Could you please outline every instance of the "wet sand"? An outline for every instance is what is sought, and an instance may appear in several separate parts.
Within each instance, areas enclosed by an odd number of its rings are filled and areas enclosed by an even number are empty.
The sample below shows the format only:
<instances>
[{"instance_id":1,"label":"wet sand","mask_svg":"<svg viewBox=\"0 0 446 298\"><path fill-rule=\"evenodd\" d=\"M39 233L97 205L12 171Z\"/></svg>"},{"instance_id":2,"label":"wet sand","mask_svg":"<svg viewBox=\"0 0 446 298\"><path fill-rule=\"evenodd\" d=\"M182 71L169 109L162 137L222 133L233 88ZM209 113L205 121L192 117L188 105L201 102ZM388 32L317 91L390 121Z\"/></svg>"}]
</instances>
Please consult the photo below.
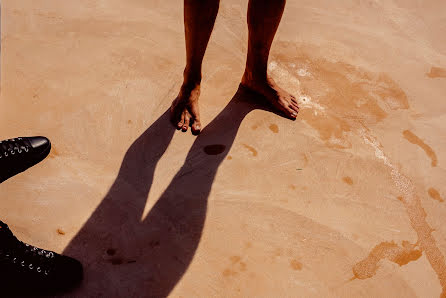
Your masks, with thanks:
<instances>
[{"instance_id":1,"label":"wet sand","mask_svg":"<svg viewBox=\"0 0 446 298\"><path fill-rule=\"evenodd\" d=\"M75 2L40 0L31 2L2 0L2 36L0 138L45 134L53 143L52 153L44 162L0 185L0 216L23 241L79 258L85 264L85 280L81 287L65 297L337 297L446 297L446 232L445 219L446 136L446 2L405 0L377 1L289 1L273 46L269 63L270 76L299 99L301 111L295 122L275 115L259 98L237 89L244 67L247 41L246 14L247 1L223 0L205 58L200 106L204 130L198 138L172 129L166 111L181 86L185 55L181 5L173 1L82 0Z\"/></svg>"}]
</instances>

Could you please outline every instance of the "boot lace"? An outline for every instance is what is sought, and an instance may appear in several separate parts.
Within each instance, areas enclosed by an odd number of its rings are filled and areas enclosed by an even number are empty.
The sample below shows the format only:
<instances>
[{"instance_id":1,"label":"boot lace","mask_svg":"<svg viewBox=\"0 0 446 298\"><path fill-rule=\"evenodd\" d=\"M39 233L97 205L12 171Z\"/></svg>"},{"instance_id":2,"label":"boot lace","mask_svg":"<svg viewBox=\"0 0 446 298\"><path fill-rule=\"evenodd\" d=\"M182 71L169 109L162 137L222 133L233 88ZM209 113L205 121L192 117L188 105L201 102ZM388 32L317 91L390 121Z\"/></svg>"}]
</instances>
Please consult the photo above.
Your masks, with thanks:
<instances>
[{"instance_id":1,"label":"boot lace","mask_svg":"<svg viewBox=\"0 0 446 298\"><path fill-rule=\"evenodd\" d=\"M15 139L11 139L0 141L0 160L13 157L17 154L25 153L29 152L29 151L31 147L26 142L23 138L13 138Z\"/></svg>"},{"instance_id":2,"label":"boot lace","mask_svg":"<svg viewBox=\"0 0 446 298\"><path fill-rule=\"evenodd\" d=\"M54 264L55 253L47 250L41 249L25 243L19 240L14 236L5 223L0 222L0 230L4 235L10 245L6 245L5 247L0 247L0 260L3 260L13 264L21 271L34 271L40 274L47 276L49 275Z\"/></svg>"}]
</instances>

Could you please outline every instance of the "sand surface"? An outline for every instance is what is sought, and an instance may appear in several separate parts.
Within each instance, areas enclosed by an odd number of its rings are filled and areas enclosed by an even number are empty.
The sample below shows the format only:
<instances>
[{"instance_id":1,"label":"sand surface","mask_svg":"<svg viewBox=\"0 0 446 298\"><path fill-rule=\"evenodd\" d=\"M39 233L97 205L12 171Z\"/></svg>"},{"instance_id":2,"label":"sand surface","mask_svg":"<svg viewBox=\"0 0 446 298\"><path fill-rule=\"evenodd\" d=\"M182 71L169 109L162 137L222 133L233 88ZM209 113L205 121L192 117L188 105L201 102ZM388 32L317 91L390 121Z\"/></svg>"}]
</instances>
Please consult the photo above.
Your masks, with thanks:
<instances>
[{"instance_id":1,"label":"sand surface","mask_svg":"<svg viewBox=\"0 0 446 298\"><path fill-rule=\"evenodd\" d=\"M279 117L261 105L258 98L236 90L244 68L247 38L246 17L247 1L223 0L205 59L200 109L205 128L199 137L177 132L170 126L166 112L181 85L185 56L181 1L131 0L28 1L2 0L2 46L0 138L45 134L54 144L49 159L0 185L0 216L23 241L79 258L85 265L85 280L81 288L66 297L337 297L446 297L446 77L446 1L387 0L355 1L289 0L270 55L269 72L276 81L299 98L301 112L295 122Z\"/></svg>"}]
</instances>

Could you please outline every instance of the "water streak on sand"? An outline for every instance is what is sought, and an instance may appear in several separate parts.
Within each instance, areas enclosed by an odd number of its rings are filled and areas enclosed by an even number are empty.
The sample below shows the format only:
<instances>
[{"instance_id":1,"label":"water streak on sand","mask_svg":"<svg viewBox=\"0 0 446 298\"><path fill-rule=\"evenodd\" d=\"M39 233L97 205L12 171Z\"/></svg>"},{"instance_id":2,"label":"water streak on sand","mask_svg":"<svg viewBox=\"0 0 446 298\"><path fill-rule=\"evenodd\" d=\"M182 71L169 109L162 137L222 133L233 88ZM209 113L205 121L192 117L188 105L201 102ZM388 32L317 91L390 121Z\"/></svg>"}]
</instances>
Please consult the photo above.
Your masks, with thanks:
<instances>
[{"instance_id":1,"label":"water streak on sand","mask_svg":"<svg viewBox=\"0 0 446 298\"><path fill-rule=\"evenodd\" d=\"M426 75L430 78L446 78L446 69L437 67L432 67L429 74L428 72Z\"/></svg>"},{"instance_id":2,"label":"water streak on sand","mask_svg":"<svg viewBox=\"0 0 446 298\"><path fill-rule=\"evenodd\" d=\"M419 249L415 250L414 246L406 242L400 247L395 244L386 242L377 246L366 260L357 264L353 269L354 274L360 278L367 278L373 275L380 259L386 258L401 265L418 258L423 251L436 274L443 289L442 297L446 297L446 263L443 255L437 246L434 238L431 233L432 229L426 221L426 214L416 193L412 182L394 166L384 153L381 146L366 128L379 122L386 118L389 111L400 109L409 109L408 98L401 88L387 75L372 73L353 65L341 62L332 62L322 58L316 58L306 54L303 50L289 43L280 42L280 52L275 55L274 60L269 69L273 76L278 79L280 84L300 98L301 107L309 106L311 113L302 108L301 119L318 131L320 137L328 147L341 148L347 148L352 147L347 137L349 132L358 130L364 141L374 148L376 157L383 161L389 168L393 182L403 196L400 200L404 205L408 214L411 225L419 237L417 243ZM436 156L432 149L410 132L405 132L405 136L409 141L422 147L432 159L432 166L436 166L437 162ZM295 69L289 65L305 65L312 76L294 76ZM434 69L433 73L438 74L438 70ZM361 272L361 268L368 269Z\"/></svg>"},{"instance_id":3,"label":"water streak on sand","mask_svg":"<svg viewBox=\"0 0 446 298\"><path fill-rule=\"evenodd\" d=\"M376 139L371 134L362 129L361 134L365 143L371 145L375 150L375 155L387 165L391 171L391 175L394 183L403 196L398 198L403 204L409 217L411 226L415 231L418 237L418 246L425 254L431 266L436 273L443 290L440 298L446 298L446 264L444 256L438 247L435 239L432 235L433 230L429 225L426 219L427 214L422 206L420 198L416 194L415 188L409 178L408 178L397 169L397 167L392 164L384 153L382 147Z\"/></svg>"},{"instance_id":4,"label":"water streak on sand","mask_svg":"<svg viewBox=\"0 0 446 298\"><path fill-rule=\"evenodd\" d=\"M250 150L253 156L257 156L258 154L257 150L251 146L247 145L248 144L243 144L243 146L249 150L249 152Z\"/></svg>"},{"instance_id":5,"label":"water streak on sand","mask_svg":"<svg viewBox=\"0 0 446 298\"><path fill-rule=\"evenodd\" d=\"M345 178L344 176L342 180L347 184L352 185L353 183L353 181L351 177L346 176Z\"/></svg>"},{"instance_id":6,"label":"water streak on sand","mask_svg":"<svg viewBox=\"0 0 446 298\"><path fill-rule=\"evenodd\" d=\"M302 263L297 260L291 260L290 263L290 265L293 270L300 271L302 268Z\"/></svg>"},{"instance_id":7,"label":"water streak on sand","mask_svg":"<svg viewBox=\"0 0 446 298\"><path fill-rule=\"evenodd\" d=\"M271 124L269 127L269 128L272 132L277 133L279 132L279 129L277 125L275 124Z\"/></svg>"},{"instance_id":8,"label":"water streak on sand","mask_svg":"<svg viewBox=\"0 0 446 298\"><path fill-rule=\"evenodd\" d=\"M361 68L341 61L333 62L323 58L313 57L306 48L302 48L286 42L279 42L279 51L274 56L269 68L271 74L278 82L283 87L299 98L299 104L301 108L300 119L312 127L319 133L319 137L331 148L345 149L352 147L348 138L349 132L358 130L363 125L368 126L378 123L387 117L389 111L399 109L405 109L409 107L407 97L403 90L387 75L382 73L373 73ZM306 73L312 73L301 77L291 65L303 65Z\"/></svg>"},{"instance_id":9,"label":"water streak on sand","mask_svg":"<svg viewBox=\"0 0 446 298\"><path fill-rule=\"evenodd\" d=\"M431 166L436 168L437 164L437 157L435 153L430 146L423 142L424 141L410 131L406 129L403 133L403 135L410 143L415 144L422 148L426 153L431 160Z\"/></svg>"},{"instance_id":10,"label":"water streak on sand","mask_svg":"<svg viewBox=\"0 0 446 298\"><path fill-rule=\"evenodd\" d=\"M442 198L437 190L433 188L429 188L428 191L429 196L435 200L439 201L440 202L444 202L444 199Z\"/></svg>"},{"instance_id":11,"label":"water streak on sand","mask_svg":"<svg viewBox=\"0 0 446 298\"><path fill-rule=\"evenodd\" d=\"M368 256L363 260L359 262L353 267L353 271L355 278L360 279L365 279L373 277L375 275L379 265L379 262L383 259L387 259L401 266L405 265L420 258L422 254L421 250L414 248L418 245L414 244L411 244L407 241L403 241L402 246L398 246L395 242L383 242L374 247Z\"/></svg>"}]
</instances>

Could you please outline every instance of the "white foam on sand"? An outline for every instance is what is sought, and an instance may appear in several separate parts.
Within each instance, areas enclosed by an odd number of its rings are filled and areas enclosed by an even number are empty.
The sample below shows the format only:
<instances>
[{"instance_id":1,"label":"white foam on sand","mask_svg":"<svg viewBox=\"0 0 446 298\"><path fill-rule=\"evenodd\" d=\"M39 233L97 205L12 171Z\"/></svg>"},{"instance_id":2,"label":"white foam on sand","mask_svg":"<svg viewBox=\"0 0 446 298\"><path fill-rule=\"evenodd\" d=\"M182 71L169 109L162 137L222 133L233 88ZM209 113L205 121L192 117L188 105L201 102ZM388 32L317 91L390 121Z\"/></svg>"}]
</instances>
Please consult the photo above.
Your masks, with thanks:
<instances>
[{"instance_id":1,"label":"white foam on sand","mask_svg":"<svg viewBox=\"0 0 446 298\"><path fill-rule=\"evenodd\" d=\"M297 73L298 75L302 77L311 76L311 75L310 71L309 73L307 69L303 68L302 68L298 70Z\"/></svg>"},{"instance_id":2,"label":"white foam on sand","mask_svg":"<svg viewBox=\"0 0 446 298\"><path fill-rule=\"evenodd\" d=\"M272 75L275 81L287 88L287 90L293 94L300 94L300 81L294 75L284 68L279 65L276 61L271 61L268 66L268 70Z\"/></svg>"},{"instance_id":3,"label":"white foam on sand","mask_svg":"<svg viewBox=\"0 0 446 298\"><path fill-rule=\"evenodd\" d=\"M296 95L298 99L300 107L309 108L313 109L313 113L316 115L324 113L325 108L318 103L308 95L302 94L300 86L300 82L298 78L292 73L283 67L279 65L276 61L271 61L268 66L269 71L278 84L284 87L288 91L292 94ZM312 75L305 69L299 69L298 73L300 72L302 76ZM291 67L295 66L294 64L290 64Z\"/></svg>"},{"instance_id":4,"label":"white foam on sand","mask_svg":"<svg viewBox=\"0 0 446 298\"><path fill-rule=\"evenodd\" d=\"M314 101L313 100L310 96L306 95L300 95L299 98L299 106L302 107L309 108L313 109L314 114L318 116L318 112L323 113L325 112L325 107L322 106L318 103Z\"/></svg>"},{"instance_id":5,"label":"white foam on sand","mask_svg":"<svg viewBox=\"0 0 446 298\"><path fill-rule=\"evenodd\" d=\"M382 145L372 136L364 130L361 130L360 133L362 136L365 143L369 145L375 149L375 156L383 161L385 165L387 165L391 170L391 176L393 181L395 185L402 194L404 194L406 201L410 201L414 199L415 189L409 178L408 178L399 171L396 166L391 163L388 157L387 157L382 149Z\"/></svg>"}]
</instances>

